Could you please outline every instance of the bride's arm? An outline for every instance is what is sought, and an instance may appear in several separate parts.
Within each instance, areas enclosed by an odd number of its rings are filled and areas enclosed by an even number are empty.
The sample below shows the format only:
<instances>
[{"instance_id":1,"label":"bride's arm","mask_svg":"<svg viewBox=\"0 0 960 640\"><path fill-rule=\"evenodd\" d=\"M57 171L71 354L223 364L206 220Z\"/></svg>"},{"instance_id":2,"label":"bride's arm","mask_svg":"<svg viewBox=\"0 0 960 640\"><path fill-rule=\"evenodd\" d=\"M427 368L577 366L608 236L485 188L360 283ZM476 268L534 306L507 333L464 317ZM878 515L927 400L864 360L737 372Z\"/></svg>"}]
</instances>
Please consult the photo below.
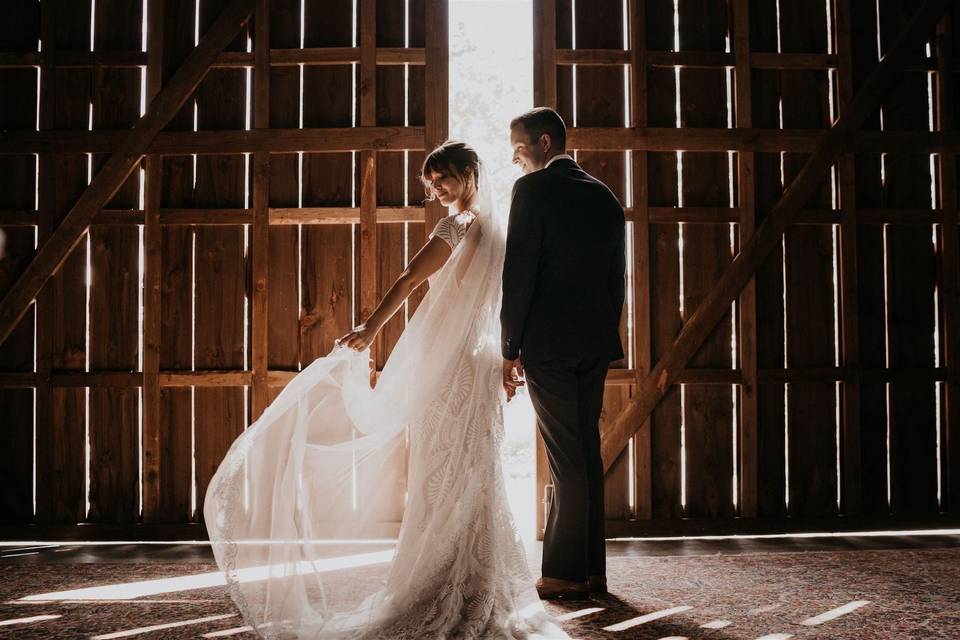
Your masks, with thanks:
<instances>
[{"instance_id":1,"label":"bride's arm","mask_svg":"<svg viewBox=\"0 0 960 640\"><path fill-rule=\"evenodd\" d=\"M367 348L380 330L402 305L406 298L430 276L441 268L452 253L452 249L442 238L434 236L415 256L393 284L366 321L344 336L338 339L337 343L358 350Z\"/></svg>"}]
</instances>

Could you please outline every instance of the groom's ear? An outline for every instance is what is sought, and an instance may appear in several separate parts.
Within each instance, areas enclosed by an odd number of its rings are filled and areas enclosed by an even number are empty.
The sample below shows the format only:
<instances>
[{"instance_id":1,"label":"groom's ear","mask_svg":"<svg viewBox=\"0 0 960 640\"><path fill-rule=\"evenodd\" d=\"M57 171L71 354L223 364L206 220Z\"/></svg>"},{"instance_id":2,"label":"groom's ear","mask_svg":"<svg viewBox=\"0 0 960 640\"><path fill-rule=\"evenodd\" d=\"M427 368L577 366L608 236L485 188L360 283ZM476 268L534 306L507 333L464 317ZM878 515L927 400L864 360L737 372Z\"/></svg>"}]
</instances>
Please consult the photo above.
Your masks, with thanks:
<instances>
[{"instance_id":1,"label":"groom's ear","mask_svg":"<svg viewBox=\"0 0 960 640\"><path fill-rule=\"evenodd\" d=\"M543 133L540 137L539 142L545 153L552 149L553 145L553 141L548 133Z\"/></svg>"}]
</instances>

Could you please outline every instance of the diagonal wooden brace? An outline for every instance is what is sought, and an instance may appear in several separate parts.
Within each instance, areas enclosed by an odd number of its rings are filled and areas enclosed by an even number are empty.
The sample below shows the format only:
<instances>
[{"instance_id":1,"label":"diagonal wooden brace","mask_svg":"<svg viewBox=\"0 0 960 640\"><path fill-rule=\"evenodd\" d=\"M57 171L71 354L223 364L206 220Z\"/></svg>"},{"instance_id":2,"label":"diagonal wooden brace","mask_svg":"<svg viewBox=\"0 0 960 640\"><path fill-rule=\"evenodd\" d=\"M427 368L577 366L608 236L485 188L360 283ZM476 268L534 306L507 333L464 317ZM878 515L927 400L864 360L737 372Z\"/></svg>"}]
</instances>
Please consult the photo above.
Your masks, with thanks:
<instances>
[{"instance_id":1,"label":"diagonal wooden brace","mask_svg":"<svg viewBox=\"0 0 960 640\"><path fill-rule=\"evenodd\" d=\"M0 303L0 345L5 341L46 282L57 270L82 237L92 218L110 199L122 185L142 157L150 143L175 115L196 89L220 52L231 42L252 14L255 0L232 0L162 90L151 102L144 115L134 126L119 147L89 185L51 236L43 245Z\"/></svg>"},{"instance_id":2,"label":"diagonal wooden brace","mask_svg":"<svg viewBox=\"0 0 960 640\"><path fill-rule=\"evenodd\" d=\"M780 243L781 237L820 184L826 179L830 168L845 147L851 144L868 116L875 111L907 61L910 51L918 49L924 40L932 36L937 22L956 0L925 0L901 33L890 50L868 77L833 127L823 133L814 151L767 218L745 244L705 299L685 324L675 342L648 374L638 382L637 394L630 403L605 430L602 436L601 450L605 471L609 469L627 445L629 440L647 420L675 380L678 373L684 369L738 295L773 249Z\"/></svg>"}]
</instances>

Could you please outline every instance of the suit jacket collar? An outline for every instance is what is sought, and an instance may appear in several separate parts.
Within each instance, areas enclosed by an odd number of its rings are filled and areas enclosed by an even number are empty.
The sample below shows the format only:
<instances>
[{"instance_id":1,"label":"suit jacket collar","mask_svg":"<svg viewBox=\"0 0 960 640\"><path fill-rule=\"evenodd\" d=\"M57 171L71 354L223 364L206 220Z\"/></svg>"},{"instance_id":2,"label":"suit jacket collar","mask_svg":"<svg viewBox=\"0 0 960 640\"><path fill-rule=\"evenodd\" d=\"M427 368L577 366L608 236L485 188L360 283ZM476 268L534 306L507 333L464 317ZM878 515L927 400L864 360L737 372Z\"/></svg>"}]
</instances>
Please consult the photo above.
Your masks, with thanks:
<instances>
[{"instance_id":1,"label":"suit jacket collar","mask_svg":"<svg viewBox=\"0 0 960 640\"><path fill-rule=\"evenodd\" d=\"M579 166L573 158L567 154L560 154L550 159L543 169L545 170L555 166L560 167L575 168L579 168Z\"/></svg>"}]
</instances>

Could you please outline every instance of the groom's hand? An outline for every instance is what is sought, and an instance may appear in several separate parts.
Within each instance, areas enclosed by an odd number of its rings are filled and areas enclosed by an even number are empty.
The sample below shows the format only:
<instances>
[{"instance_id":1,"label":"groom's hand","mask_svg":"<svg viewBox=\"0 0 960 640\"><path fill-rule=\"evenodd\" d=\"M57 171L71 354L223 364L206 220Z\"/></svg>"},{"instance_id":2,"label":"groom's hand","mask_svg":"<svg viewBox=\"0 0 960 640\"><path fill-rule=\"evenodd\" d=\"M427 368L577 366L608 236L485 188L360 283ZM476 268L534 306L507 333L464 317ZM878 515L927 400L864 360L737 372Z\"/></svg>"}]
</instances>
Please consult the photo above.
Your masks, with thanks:
<instances>
[{"instance_id":1,"label":"groom's hand","mask_svg":"<svg viewBox=\"0 0 960 640\"><path fill-rule=\"evenodd\" d=\"M514 397L517 389L525 384L523 377L524 373L522 364L519 358L513 360L503 359L502 364L502 384L507 397L508 402Z\"/></svg>"}]
</instances>

